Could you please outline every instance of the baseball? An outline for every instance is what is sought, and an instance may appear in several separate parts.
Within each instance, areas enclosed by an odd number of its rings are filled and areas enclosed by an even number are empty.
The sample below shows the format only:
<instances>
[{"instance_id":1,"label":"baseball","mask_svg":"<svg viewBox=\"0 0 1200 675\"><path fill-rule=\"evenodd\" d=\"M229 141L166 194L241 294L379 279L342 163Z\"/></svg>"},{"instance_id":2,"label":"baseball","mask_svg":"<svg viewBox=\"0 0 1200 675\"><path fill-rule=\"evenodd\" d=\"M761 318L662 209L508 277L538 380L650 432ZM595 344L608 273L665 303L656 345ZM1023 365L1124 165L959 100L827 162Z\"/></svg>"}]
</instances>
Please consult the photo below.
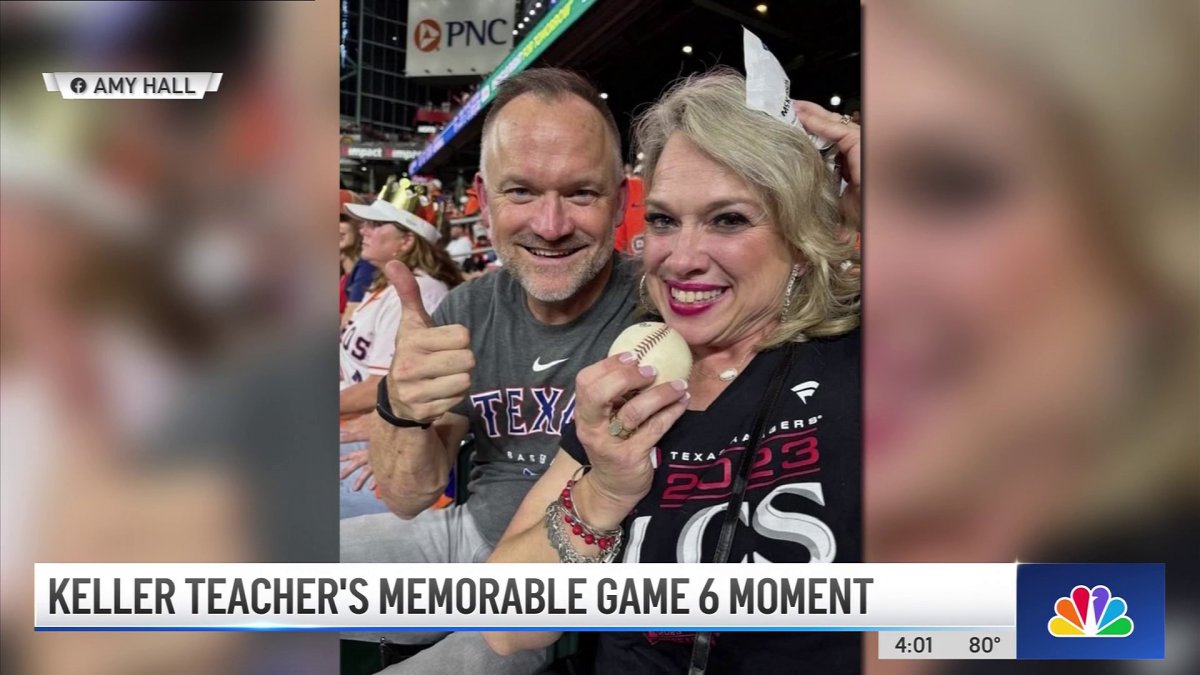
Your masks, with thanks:
<instances>
[{"instance_id":1,"label":"baseball","mask_svg":"<svg viewBox=\"0 0 1200 675\"><path fill-rule=\"evenodd\" d=\"M609 356L623 352L632 352L638 356L638 365L649 365L657 368L657 376L652 386L678 379L688 380L692 365L692 359L689 347L680 334L662 322L642 322L627 328L615 339L608 352Z\"/></svg>"}]
</instances>

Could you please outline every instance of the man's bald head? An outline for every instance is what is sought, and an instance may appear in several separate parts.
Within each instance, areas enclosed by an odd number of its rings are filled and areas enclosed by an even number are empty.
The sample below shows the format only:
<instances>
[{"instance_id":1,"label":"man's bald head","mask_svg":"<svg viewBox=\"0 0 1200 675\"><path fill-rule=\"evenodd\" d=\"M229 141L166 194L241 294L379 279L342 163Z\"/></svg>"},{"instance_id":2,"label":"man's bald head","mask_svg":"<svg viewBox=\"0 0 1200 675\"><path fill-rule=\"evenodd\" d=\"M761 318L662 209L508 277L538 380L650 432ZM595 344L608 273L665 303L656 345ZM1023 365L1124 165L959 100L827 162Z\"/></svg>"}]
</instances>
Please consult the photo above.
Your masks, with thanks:
<instances>
[{"instance_id":1,"label":"man's bald head","mask_svg":"<svg viewBox=\"0 0 1200 675\"><path fill-rule=\"evenodd\" d=\"M580 75L571 71L555 68L533 68L509 78L500 85L484 120L482 134L482 153L480 169L486 183L489 157L495 146L491 141L496 121L503 109L514 100L525 95L535 96L542 101L549 103L576 98L585 103L599 115L604 125L611 149L614 175L620 180L622 164L620 134L614 117L594 86Z\"/></svg>"}]
</instances>

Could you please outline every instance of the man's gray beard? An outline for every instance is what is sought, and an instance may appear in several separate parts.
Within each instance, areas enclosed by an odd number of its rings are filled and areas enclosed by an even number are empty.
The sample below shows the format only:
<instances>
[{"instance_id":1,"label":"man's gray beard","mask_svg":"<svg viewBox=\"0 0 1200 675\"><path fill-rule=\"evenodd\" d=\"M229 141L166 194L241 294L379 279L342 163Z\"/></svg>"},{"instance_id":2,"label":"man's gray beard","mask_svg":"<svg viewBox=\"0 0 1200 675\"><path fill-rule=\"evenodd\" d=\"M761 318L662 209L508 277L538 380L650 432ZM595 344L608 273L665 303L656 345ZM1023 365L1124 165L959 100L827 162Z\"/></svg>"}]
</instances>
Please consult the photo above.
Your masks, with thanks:
<instances>
[{"instance_id":1,"label":"man's gray beard","mask_svg":"<svg viewBox=\"0 0 1200 675\"><path fill-rule=\"evenodd\" d=\"M557 303L566 301L576 294L602 271L612 255L615 236L615 228L611 228L607 236L594 253L592 259L588 260L585 267L572 277L569 283L559 289L543 292L533 286L533 281L524 274L522 264L515 260L517 244L510 245L514 255L508 255L508 251L497 246L496 253L502 264L517 280L528 295L542 303Z\"/></svg>"}]
</instances>

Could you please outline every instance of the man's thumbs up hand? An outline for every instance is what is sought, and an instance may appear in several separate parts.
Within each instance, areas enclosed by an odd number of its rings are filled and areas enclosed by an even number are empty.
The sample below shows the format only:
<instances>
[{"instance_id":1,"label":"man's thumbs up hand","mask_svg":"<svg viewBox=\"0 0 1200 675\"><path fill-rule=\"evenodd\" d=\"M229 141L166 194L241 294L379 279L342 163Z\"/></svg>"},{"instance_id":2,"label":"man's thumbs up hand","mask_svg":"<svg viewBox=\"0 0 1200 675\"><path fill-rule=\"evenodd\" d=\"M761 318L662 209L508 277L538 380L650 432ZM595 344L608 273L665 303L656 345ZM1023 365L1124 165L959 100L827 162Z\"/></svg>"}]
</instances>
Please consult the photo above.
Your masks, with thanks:
<instances>
[{"instance_id":1,"label":"man's thumbs up hand","mask_svg":"<svg viewBox=\"0 0 1200 675\"><path fill-rule=\"evenodd\" d=\"M390 261L384 268L384 274L397 292L402 308L400 327L396 339L396 347L389 374L388 391L393 413L399 417L421 422L433 422L464 398L470 387L470 374L476 362L470 348L470 336L466 327L461 325L434 326L422 303L420 288L412 271L400 261Z\"/></svg>"},{"instance_id":2,"label":"man's thumbs up hand","mask_svg":"<svg viewBox=\"0 0 1200 675\"><path fill-rule=\"evenodd\" d=\"M424 307L419 286L415 277L409 268L402 262L393 260L386 264L383 271L386 278L397 292L402 308L401 327L429 328L432 323Z\"/></svg>"}]
</instances>

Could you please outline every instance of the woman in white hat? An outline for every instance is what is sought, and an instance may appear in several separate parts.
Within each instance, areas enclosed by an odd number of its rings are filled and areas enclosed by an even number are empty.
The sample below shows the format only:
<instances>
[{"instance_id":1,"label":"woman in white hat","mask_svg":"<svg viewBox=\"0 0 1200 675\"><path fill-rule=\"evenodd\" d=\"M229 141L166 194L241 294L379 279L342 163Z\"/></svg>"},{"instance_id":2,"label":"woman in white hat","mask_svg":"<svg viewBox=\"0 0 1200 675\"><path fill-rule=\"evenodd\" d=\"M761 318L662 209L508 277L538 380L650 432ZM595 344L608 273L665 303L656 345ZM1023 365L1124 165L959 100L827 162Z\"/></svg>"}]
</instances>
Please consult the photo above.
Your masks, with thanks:
<instances>
[{"instance_id":1,"label":"woman in white hat","mask_svg":"<svg viewBox=\"0 0 1200 675\"><path fill-rule=\"evenodd\" d=\"M377 271L369 290L340 334L340 385L339 410L342 417L353 416L342 425L341 451L343 491L359 492L372 475L363 441L367 440L366 414L374 410L379 379L386 374L392 360L402 309L398 294L381 271L390 260L400 260L414 273L426 313L431 315L451 289L463 281L461 270L438 244L438 233L435 226L381 197L369 206L346 204L347 212L361 220L362 258L373 264ZM369 503L347 494L357 510L344 516L387 510L378 500L365 497Z\"/></svg>"},{"instance_id":2,"label":"woman in white hat","mask_svg":"<svg viewBox=\"0 0 1200 675\"><path fill-rule=\"evenodd\" d=\"M346 204L347 212L361 220L362 258L373 264L377 271L368 292L341 333L340 364L340 399L339 410L342 415L354 415L369 412L374 408L378 381L390 365L401 314L401 304L397 294L380 271L390 260L399 260L412 270L419 286L426 311L431 314L451 288L462 282L461 272L450 257L437 245L438 235L436 228L421 218L399 208L386 199L378 199L371 206Z\"/></svg>"},{"instance_id":3,"label":"woman in white hat","mask_svg":"<svg viewBox=\"0 0 1200 675\"><path fill-rule=\"evenodd\" d=\"M391 361L401 315L401 305L398 295L380 271L390 260L399 260L414 272L426 312L432 314L450 289L462 282L461 271L444 250L437 246L438 234L435 227L421 218L399 208L383 198L370 205L346 204L346 210L361 221L362 258L372 263L377 271L369 290L341 333L340 350L340 414L359 415L373 410L379 378L386 373Z\"/></svg>"}]
</instances>

